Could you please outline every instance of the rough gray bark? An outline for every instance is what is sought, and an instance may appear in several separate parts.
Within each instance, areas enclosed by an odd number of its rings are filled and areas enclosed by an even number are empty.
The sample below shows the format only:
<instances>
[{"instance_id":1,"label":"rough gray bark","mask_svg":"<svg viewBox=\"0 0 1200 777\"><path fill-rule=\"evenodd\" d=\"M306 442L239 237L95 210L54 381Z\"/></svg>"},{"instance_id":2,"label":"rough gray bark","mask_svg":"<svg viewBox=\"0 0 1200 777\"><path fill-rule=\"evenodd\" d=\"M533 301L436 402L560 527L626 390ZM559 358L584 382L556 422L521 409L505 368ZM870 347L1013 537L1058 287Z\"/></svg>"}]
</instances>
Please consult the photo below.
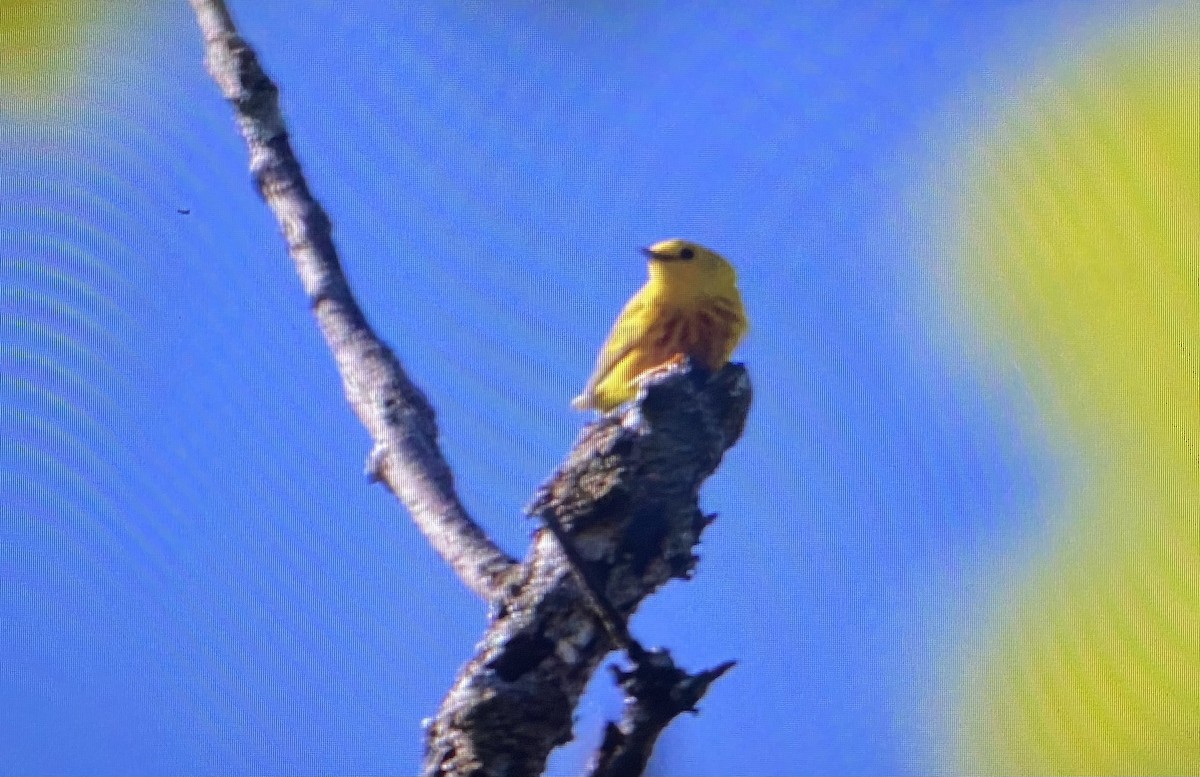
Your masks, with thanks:
<instances>
[{"instance_id":1,"label":"rough gray bark","mask_svg":"<svg viewBox=\"0 0 1200 777\"><path fill-rule=\"evenodd\" d=\"M567 530L592 582L626 619L646 596L673 577L689 578L697 559L692 551L709 519L697 508L697 490L741 433L752 396L747 375L741 365L729 365L711 378L688 365L654 377L635 405L622 414L608 416L587 427L564 465L541 490L530 509L531 515L553 514ZM428 730L427 775L532 775L541 773L550 749L571 739L571 714L596 667L615 646L586 602L556 540L545 529L539 531L513 590L503 598L474 658L463 668ZM695 705L698 695L668 717L640 715L647 705L632 702L621 731L628 749L647 749L669 718ZM681 673L676 684L681 692L702 690L725 669L701 683Z\"/></svg>"},{"instance_id":2,"label":"rough gray bark","mask_svg":"<svg viewBox=\"0 0 1200 777\"><path fill-rule=\"evenodd\" d=\"M616 679L628 695L622 723L609 725L594 774L641 774L658 734L680 712L691 710L707 688L731 663L691 676L677 669L666 651L645 651L627 634L625 621L644 598L672 577L688 578L697 562L693 549L709 520L697 508L697 490L742 432L750 402L750 381L741 365L728 365L714 376L683 363L650 378L632 407L588 425L565 464L541 490L529 511L561 530L581 562L572 568L551 531L539 529L523 565L504 554L468 515L455 494L451 473L439 450L433 409L421 391L409 380L391 350L372 332L342 273L326 214L312 196L288 141L276 89L236 31L223 0L190 0L205 38L208 69L233 108L249 151L253 181L277 218L320 327L337 362L348 401L375 441L368 473L385 483L408 509L418 527L466 585L493 604L493 618L475 657L466 664L427 730L426 773L442 775L531 775L540 773L552 748L571 739L571 715L593 671L612 649L614 632L636 666ZM600 597L584 595L579 574Z\"/></svg>"},{"instance_id":3,"label":"rough gray bark","mask_svg":"<svg viewBox=\"0 0 1200 777\"><path fill-rule=\"evenodd\" d=\"M383 482L401 500L427 539L467 586L488 601L498 595L504 580L515 569L515 561L498 548L470 517L456 494L451 472L438 446L435 413L423 393L410 381L390 348L375 334L355 300L342 271L326 213L311 195L290 145L278 102L278 90L261 68L253 51L238 35L223 0L190 0L205 39L207 68L234 110L249 152L251 172L256 186L278 221L324 337L337 363L347 400L376 443L369 462L370 476Z\"/></svg>"}]
</instances>

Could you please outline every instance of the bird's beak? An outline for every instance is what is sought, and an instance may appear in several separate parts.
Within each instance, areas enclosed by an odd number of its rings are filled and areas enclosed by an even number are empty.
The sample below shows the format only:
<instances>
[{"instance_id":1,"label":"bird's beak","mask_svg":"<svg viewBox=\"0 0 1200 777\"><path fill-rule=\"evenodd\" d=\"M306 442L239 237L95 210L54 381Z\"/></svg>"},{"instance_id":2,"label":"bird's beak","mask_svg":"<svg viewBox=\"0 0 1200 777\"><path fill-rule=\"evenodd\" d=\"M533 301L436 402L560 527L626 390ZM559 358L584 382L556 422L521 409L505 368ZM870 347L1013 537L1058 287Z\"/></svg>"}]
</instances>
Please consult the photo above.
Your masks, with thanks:
<instances>
[{"instance_id":1,"label":"bird's beak","mask_svg":"<svg viewBox=\"0 0 1200 777\"><path fill-rule=\"evenodd\" d=\"M639 250L652 261L667 261L673 258L670 255L657 252L650 247L643 247Z\"/></svg>"}]
</instances>

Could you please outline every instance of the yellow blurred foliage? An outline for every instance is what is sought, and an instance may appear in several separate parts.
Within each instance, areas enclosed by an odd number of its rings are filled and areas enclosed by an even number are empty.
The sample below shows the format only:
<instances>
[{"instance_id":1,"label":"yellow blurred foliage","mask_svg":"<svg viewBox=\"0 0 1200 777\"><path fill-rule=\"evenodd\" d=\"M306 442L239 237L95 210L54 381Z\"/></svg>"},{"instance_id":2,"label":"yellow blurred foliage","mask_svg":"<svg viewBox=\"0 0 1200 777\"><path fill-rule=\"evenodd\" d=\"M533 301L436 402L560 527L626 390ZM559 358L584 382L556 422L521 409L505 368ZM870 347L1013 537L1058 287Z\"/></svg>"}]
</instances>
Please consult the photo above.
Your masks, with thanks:
<instances>
[{"instance_id":1,"label":"yellow blurred foliage","mask_svg":"<svg viewBox=\"0 0 1200 777\"><path fill-rule=\"evenodd\" d=\"M958 207L960 291L987 326L1001 358L1011 358L1030 379L1039 406L1053 426L1044 432L1068 458L1066 494L1019 572L996 581L984 631L967 640L954 717L952 770L961 773L1052 774L1200 774L1200 278L1200 14L1185 10L1107 37L1081 56L1037 74L972 148Z\"/></svg>"},{"instance_id":2,"label":"yellow blurred foliage","mask_svg":"<svg viewBox=\"0 0 1200 777\"><path fill-rule=\"evenodd\" d=\"M9 104L16 102L26 106L56 99L69 90L85 65L80 51L100 18L114 6L128 4L121 0L0 0L0 99Z\"/></svg>"}]
</instances>

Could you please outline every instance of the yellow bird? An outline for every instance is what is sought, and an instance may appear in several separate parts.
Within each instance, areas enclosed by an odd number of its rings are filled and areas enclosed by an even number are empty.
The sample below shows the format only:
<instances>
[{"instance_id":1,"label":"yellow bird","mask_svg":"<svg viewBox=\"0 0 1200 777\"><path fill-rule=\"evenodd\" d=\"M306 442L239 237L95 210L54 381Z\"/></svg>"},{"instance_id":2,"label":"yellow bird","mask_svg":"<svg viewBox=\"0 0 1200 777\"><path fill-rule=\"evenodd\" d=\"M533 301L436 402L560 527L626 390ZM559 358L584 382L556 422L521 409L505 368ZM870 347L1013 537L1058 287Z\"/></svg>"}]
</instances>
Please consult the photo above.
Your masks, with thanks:
<instances>
[{"instance_id":1,"label":"yellow bird","mask_svg":"<svg viewBox=\"0 0 1200 777\"><path fill-rule=\"evenodd\" d=\"M724 366L749 327L733 266L719 254L693 242L670 238L643 250L648 258L648 281L623 308L599 354L592 378L571 404L578 409L596 408L604 413L635 397L638 377L644 373L689 356L711 371Z\"/></svg>"}]
</instances>

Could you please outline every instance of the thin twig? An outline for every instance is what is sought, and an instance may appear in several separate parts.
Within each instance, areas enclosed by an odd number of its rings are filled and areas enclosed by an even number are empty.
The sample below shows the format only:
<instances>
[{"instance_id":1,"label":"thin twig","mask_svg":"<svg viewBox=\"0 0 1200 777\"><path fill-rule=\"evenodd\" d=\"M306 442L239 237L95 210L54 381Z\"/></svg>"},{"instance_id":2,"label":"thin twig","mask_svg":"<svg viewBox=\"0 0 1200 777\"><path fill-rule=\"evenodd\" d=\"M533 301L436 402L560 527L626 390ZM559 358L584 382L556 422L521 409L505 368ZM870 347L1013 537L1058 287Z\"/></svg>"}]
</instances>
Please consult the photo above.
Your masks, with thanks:
<instances>
[{"instance_id":1,"label":"thin twig","mask_svg":"<svg viewBox=\"0 0 1200 777\"><path fill-rule=\"evenodd\" d=\"M548 511L541 518L557 542L572 571L589 606L600 621L614 644L626 653L635 664L639 664L647 657L647 651L631 634L624 619L587 573L585 562L576 549L565 529L554 514Z\"/></svg>"},{"instance_id":2,"label":"thin twig","mask_svg":"<svg viewBox=\"0 0 1200 777\"><path fill-rule=\"evenodd\" d=\"M385 483L407 508L418 527L466 585L486 600L498 598L517 563L497 547L469 516L455 493L452 474L437 444L437 429L433 409L423 393L408 378L391 349L374 333L353 296L340 265L327 214L311 194L290 144L278 103L278 89L260 67L254 52L238 33L223 0L190 0L205 39L208 70L233 108L248 149L254 183L278 221L324 337L337 363L347 400L376 443L368 464L370 476Z\"/></svg>"}]
</instances>

